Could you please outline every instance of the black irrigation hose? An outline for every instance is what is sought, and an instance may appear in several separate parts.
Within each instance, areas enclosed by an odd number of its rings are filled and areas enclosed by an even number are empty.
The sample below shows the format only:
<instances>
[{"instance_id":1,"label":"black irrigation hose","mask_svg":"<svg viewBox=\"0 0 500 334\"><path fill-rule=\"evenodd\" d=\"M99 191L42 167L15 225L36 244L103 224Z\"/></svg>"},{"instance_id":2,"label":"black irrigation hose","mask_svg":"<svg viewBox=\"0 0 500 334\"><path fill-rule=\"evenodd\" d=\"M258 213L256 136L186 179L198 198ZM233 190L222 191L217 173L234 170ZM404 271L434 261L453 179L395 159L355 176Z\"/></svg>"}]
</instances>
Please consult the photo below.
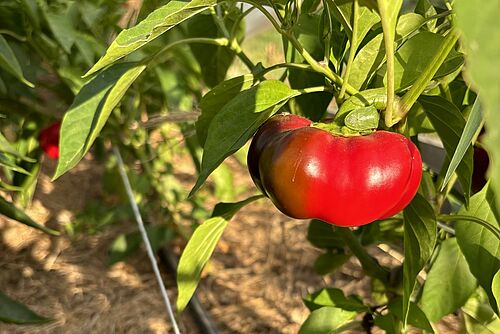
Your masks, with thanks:
<instances>
[{"instance_id":1,"label":"black irrigation hose","mask_svg":"<svg viewBox=\"0 0 500 334\"><path fill-rule=\"evenodd\" d=\"M202 334L219 334L210 317L197 296L196 291L192 298L187 307L188 311L192 314ZM159 255L161 262L166 268L168 272L173 273L174 277L175 278L178 261L174 255L165 247L164 247L159 250Z\"/></svg>"}]
</instances>

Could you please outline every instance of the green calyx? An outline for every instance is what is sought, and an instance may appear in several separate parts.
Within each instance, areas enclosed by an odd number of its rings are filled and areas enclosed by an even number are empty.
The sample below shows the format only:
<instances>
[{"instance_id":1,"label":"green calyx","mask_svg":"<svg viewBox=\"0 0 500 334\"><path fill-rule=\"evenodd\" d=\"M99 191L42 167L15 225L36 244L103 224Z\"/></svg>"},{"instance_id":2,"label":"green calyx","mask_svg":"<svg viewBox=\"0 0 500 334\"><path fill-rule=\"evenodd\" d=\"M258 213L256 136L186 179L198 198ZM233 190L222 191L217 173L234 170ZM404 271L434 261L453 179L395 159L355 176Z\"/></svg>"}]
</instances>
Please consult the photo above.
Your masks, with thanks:
<instances>
[{"instance_id":1,"label":"green calyx","mask_svg":"<svg viewBox=\"0 0 500 334\"><path fill-rule=\"evenodd\" d=\"M357 131L368 131L378 128L380 116L377 110L374 106L369 106L367 107L363 107L357 108L353 110L348 113L344 120L345 126L352 130Z\"/></svg>"},{"instance_id":2,"label":"green calyx","mask_svg":"<svg viewBox=\"0 0 500 334\"><path fill-rule=\"evenodd\" d=\"M367 135L375 131L379 124L380 116L378 110L373 106L366 107L361 107L351 110L340 122L337 120L331 123L316 123L312 126L329 132L334 135L347 137Z\"/></svg>"}]
</instances>

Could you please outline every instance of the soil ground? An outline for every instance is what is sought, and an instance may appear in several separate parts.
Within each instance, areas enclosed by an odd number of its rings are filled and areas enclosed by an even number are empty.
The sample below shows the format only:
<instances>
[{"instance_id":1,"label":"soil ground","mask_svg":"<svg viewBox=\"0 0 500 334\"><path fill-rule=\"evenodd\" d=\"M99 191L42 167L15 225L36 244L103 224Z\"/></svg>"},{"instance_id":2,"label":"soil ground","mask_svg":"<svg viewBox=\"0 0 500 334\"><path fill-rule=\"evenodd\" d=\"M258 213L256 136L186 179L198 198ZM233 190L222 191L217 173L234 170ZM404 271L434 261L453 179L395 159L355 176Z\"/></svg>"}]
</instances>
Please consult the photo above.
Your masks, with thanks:
<instances>
[{"instance_id":1,"label":"soil ground","mask_svg":"<svg viewBox=\"0 0 500 334\"><path fill-rule=\"evenodd\" d=\"M71 241L67 236L52 237L0 217L0 287L4 293L54 321L44 326L26 326L0 325L0 334L15 333L170 333L170 327L155 279L144 251L139 252L128 260L110 267L106 265L109 245L118 234L135 229L132 222L119 223L94 236L83 235ZM312 264L319 252L306 241L307 222L291 220L281 214L264 199L243 209L229 224L217 248L198 290L200 299L220 333L263 334L296 333L308 314L301 298L308 293L325 286L341 287L347 294L356 293L369 301L368 279L363 275L356 261L349 261L336 275L321 277L314 272ZM52 184L49 178L54 168L53 161L46 161L29 215L48 226L62 230L62 226L70 222L89 199L100 197L101 166L90 159L86 159L75 169ZM189 314L184 314L181 320L182 333L200 333ZM173 299L175 294L173 273L164 272L165 283ZM440 326L444 333L458 333L457 322L452 320ZM247 174L242 167L235 172L240 183L251 184ZM397 260L384 253L378 259L387 263Z\"/></svg>"}]
</instances>

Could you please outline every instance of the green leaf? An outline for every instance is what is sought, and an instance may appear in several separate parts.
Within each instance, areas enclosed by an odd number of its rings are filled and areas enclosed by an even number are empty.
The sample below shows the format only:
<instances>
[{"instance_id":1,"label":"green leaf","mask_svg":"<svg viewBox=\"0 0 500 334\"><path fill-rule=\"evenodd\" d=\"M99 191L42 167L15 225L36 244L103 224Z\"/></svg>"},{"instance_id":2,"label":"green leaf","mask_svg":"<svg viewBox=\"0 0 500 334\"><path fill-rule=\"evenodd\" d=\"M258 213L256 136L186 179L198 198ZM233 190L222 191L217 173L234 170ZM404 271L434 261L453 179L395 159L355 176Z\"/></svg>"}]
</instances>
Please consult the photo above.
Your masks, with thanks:
<instances>
[{"instance_id":1,"label":"green leaf","mask_svg":"<svg viewBox=\"0 0 500 334\"><path fill-rule=\"evenodd\" d=\"M224 218L229 221L240 209L248 204L264 197L263 195L255 195L244 200L237 202L229 203L221 202L215 205L211 217L215 217L219 216Z\"/></svg>"},{"instance_id":2,"label":"green leaf","mask_svg":"<svg viewBox=\"0 0 500 334\"><path fill-rule=\"evenodd\" d=\"M75 44L79 51L83 59L88 66L92 66L94 64L96 55L96 50L99 46L98 42L94 38L94 37L88 34L77 32L77 37L75 41Z\"/></svg>"},{"instance_id":3,"label":"green leaf","mask_svg":"<svg viewBox=\"0 0 500 334\"><path fill-rule=\"evenodd\" d=\"M107 260L108 265L112 265L116 263L124 260L138 250L142 243L142 236L139 231L127 234L120 234L112 243L110 247L108 261ZM152 247L153 251L158 251L162 245L174 238L173 230L163 225L150 225L146 227L147 235Z\"/></svg>"},{"instance_id":4,"label":"green leaf","mask_svg":"<svg viewBox=\"0 0 500 334\"><path fill-rule=\"evenodd\" d=\"M247 75L239 76L222 82L206 94L203 97L200 102L201 114L196 123L196 128L197 136L201 146L205 145L206 140L208 133L208 129L213 119L222 109L228 102L241 92L246 90L252 87L255 81L253 75L249 74Z\"/></svg>"},{"instance_id":5,"label":"green leaf","mask_svg":"<svg viewBox=\"0 0 500 334\"><path fill-rule=\"evenodd\" d=\"M20 166L18 166L15 162L10 159L4 154L0 153L0 166L13 171L27 175L31 174L26 170Z\"/></svg>"},{"instance_id":6,"label":"green leaf","mask_svg":"<svg viewBox=\"0 0 500 334\"><path fill-rule=\"evenodd\" d=\"M500 268L495 275L492 282L492 292L496 300L497 310L500 310Z\"/></svg>"},{"instance_id":7,"label":"green leaf","mask_svg":"<svg viewBox=\"0 0 500 334\"><path fill-rule=\"evenodd\" d=\"M189 18L216 4L219 0L194 0L189 2L181 1L172 1L154 11L138 24L132 28L123 30L112 43L104 55L84 76L88 76L109 65L136 50L155 39L162 34Z\"/></svg>"},{"instance_id":8,"label":"green leaf","mask_svg":"<svg viewBox=\"0 0 500 334\"><path fill-rule=\"evenodd\" d=\"M74 29L70 17L65 13L60 14L50 13L45 13L46 20L57 41L61 46L65 52L69 54L71 52L71 48L77 39L75 30Z\"/></svg>"},{"instance_id":9,"label":"green leaf","mask_svg":"<svg viewBox=\"0 0 500 334\"><path fill-rule=\"evenodd\" d=\"M56 171L53 179L57 178L75 166L83 157L86 154L104 126L111 112L117 105L135 79L144 71L146 65L141 65L137 63L122 63L113 66L105 70L85 85L80 91L64 117L61 128L60 151L60 155Z\"/></svg>"},{"instance_id":10,"label":"green leaf","mask_svg":"<svg viewBox=\"0 0 500 334\"><path fill-rule=\"evenodd\" d=\"M182 312L186 307L188 303L195 291L201 276L201 272L211 256L214 250L216 245L228 223L225 218L219 216L208 219L195 230L181 256L177 270L177 278L178 296L176 305L178 312Z\"/></svg>"},{"instance_id":11,"label":"green leaf","mask_svg":"<svg viewBox=\"0 0 500 334\"><path fill-rule=\"evenodd\" d=\"M312 294L307 295L303 300L306 306L310 311L314 311L323 307L328 306L339 308L344 310L358 312L358 313L370 311L369 307L363 304L362 300L357 296L353 295L346 297L341 289L333 288L324 288Z\"/></svg>"},{"instance_id":12,"label":"green leaf","mask_svg":"<svg viewBox=\"0 0 500 334\"><path fill-rule=\"evenodd\" d=\"M351 256L350 254L340 253L336 253L328 252L318 256L313 265L315 271L320 275L326 275L333 272L338 268L344 264Z\"/></svg>"},{"instance_id":13,"label":"green leaf","mask_svg":"<svg viewBox=\"0 0 500 334\"><path fill-rule=\"evenodd\" d=\"M480 97L485 116L486 134L484 142L490 156L489 174L491 178L491 185L496 193L500 194L500 144L500 126L500 115L497 111L500 101L500 71L496 70L500 67L500 60L498 56L500 52L500 44L491 42L500 39L500 29L498 29L498 12L500 8L500 0L484 0L479 7L472 1L460 1L455 4L457 26L462 32L462 44L467 52L467 78L476 90L481 92ZM500 195L497 199L497 207L500 207Z\"/></svg>"},{"instance_id":14,"label":"green leaf","mask_svg":"<svg viewBox=\"0 0 500 334\"><path fill-rule=\"evenodd\" d=\"M426 20L423 16L416 13L407 13L400 16L396 28L396 35L399 37L395 40L399 46L406 38L410 35L418 30Z\"/></svg>"},{"instance_id":15,"label":"green leaf","mask_svg":"<svg viewBox=\"0 0 500 334\"><path fill-rule=\"evenodd\" d=\"M466 124L466 122L462 115L455 105L449 101L439 96L421 96L418 100L425 110L426 113L437 132L443 143L448 159L451 159L459 143ZM473 168L473 150L470 143L464 155L456 170L465 198L467 204L471 193L471 184Z\"/></svg>"},{"instance_id":16,"label":"green leaf","mask_svg":"<svg viewBox=\"0 0 500 334\"><path fill-rule=\"evenodd\" d=\"M400 322L393 313L386 313L388 314L380 315L376 315L374 319L374 324L381 329L385 331L385 333L390 334L397 334L401 333L401 327Z\"/></svg>"},{"instance_id":17,"label":"green leaf","mask_svg":"<svg viewBox=\"0 0 500 334\"><path fill-rule=\"evenodd\" d=\"M421 133L427 133L436 132L424 109L420 103L416 102L412 107L409 112L407 117L407 121L409 132L409 136L415 136Z\"/></svg>"},{"instance_id":18,"label":"green leaf","mask_svg":"<svg viewBox=\"0 0 500 334\"><path fill-rule=\"evenodd\" d=\"M41 168L41 163L37 163L33 164L26 164L29 169L29 175L16 174L14 179L15 183L20 185L22 189L18 196L18 201L22 207L28 207L31 202L35 192L38 179Z\"/></svg>"},{"instance_id":19,"label":"green leaf","mask_svg":"<svg viewBox=\"0 0 500 334\"><path fill-rule=\"evenodd\" d=\"M467 221L458 221L455 227L457 240L461 250L465 257L469 266L470 271L476 278L479 284L486 292L489 298L491 306L496 308L496 304L492 286L493 279L500 267L500 241L489 230L478 224ZM468 209L462 208L459 213L480 218L497 227L500 227L497 219L495 216L495 196L489 184L487 184L480 192L471 197Z\"/></svg>"},{"instance_id":20,"label":"green leaf","mask_svg":"<svg viewBox=\"0 0 500 334\"><path fill-rule=\"evenodd\" d=\"M407 320L408 324L417 328L423 329L427 332L434 333L432 326L429 321L425 313L414 303L410 301ZM388 306L389 310L400 319L404 318L402 313L403 309L402 298L397 297L391 301Z\"/></svg>"},{"instance_id":21,"label":"green leaf","mask_svg":"<svg viewBox=\"0 0 500 334\"><path fill-rule=\"evenodd\" d=\"M437 14L437 12L433 5L431 4L429 0L418 0L415 9L415 13L419 14L425 17L425 18L429 18ZM433 31L436 25L436 20L429 20L426 25L429 31Z\"/></svg>"},{"instance_id":22,"label":"green leaf","mask_svg":"<svg viewBox=\"0 0 500 334\"><path fill-rule=\"evenodd\" d=\"M326 249L342 248L345 246L345 242L343 238L335 231L335 226L332 225L317 219L314 219L310 221L307 234L307 239L310 243L316 247Z\"/></svg>"},{"instance_id":23,"label":"green leaf","mask_svg":"<svg viewBox=\"0 0 500 334\"><path fill-rule=\"evenodd\" d=\"M353 20L353 0L327 0L330 10L339 22L343 25L350 40L352 40L352 25L357 23L357 38L358 42L361 42L375 24L380 22L380 18L375 11L371 9L367 2L363 0L359 0L358 20L354 23Z\"/></svg>"},{"instance_id":24,"label":"green leaf","mask_svg":"<svg viewBox=\"0 0 500 334\"><path fill-rule=\"evenodd\" d=\"M414 290L417 283L417 276L431 256L437 239L437 222L434 210L430 204L418 193L409 205L405 208L403 212L405 228L404 233L404 252L405 258L403 266L403 295L402 320L405 325L408 321L408 317L410 306L410 298Z\"/></svg>"},{"instance_id":25,"label":"green leaf","mask_svg":"<svg viewBox=\"0 0 500 334\"><path fill-rule=\"evenodd\" d=\"M476 280L470 271L465 258L459 248L456 238L450 238L442 242L437 256L427 276L420 301L421 308L430 320L434 322L451 313L463 306L475 290L477 285Z\"/></svg>"},{"instance_id":26,"label":"green leaf","mask_svg":"<svg viewBox=\"0 0 500 334\"><path fill-rule=\"evenodd\" d=\"M205 44L191 43L190 47L200 67L204 82L210 87L214 87L225 79L227 71L234 60L235 54L233 51L226 47ZM197 37L212 38L225 37L219 29L212 14L198 14L188 21L187 30L189 37ZM244 20L236 20L241 14L240 10L233 7L222 6L222 11L224 13L223 21L229 31L233 31L235 22L238 22L238 27L236 27L236 33L234 37L240 42L244 33Z\"/></svg>"},{"instance_id":27,"label":"green leaf","mask_svg":"<svg viewBox=\"0 0 500 334\"><path fill-rule=\"evenodd\" d=\"M323 307L316 310L311 313L301 327L298 334L327 334L340 332L341 328L344 326L358 314L356 312L346 311L339 308L331 307Z\"/></svg>"},{"instance_id":28,"label":"green leaf","mask_svg":"<svg viewBox=\"0 0 500 334\"><path fill-rule=\"evenodd\" d=\"M464 128L462 134L458 143L455 151L452 157L449 165L443 182L441 188L442 190L446 186L462 159L466 155L467 151L471 149L472 140L479 129L482 123L483 117L479 99L476 99Z\"/></svg>"},{"instance_id":29,"label":"green leaf","mask_svg":"<svg viewBox=\"0 0 500 334\"><path fill-rule=\"evenodd\" d=\"M319 32L322 15L322 13L310 14L303 11L293 29L293 33L304 48L314 57L318 59L324 56L324 46L319 37L318 30ZM291 100L289 104L292 113L304 116L314 121L319 121L324 114L333 97L332 93L326 92L316 92L316 93L300 95ZM291 88L298 89L324 85L325 78L317 73L296 69L288 69L288 80ZM286 48L286 61L293 63L305 63L304 59L296 49L289 44Z\"/></svg>"},{"instance_id":30,"label":"green leaf","mask_svg":"<svg viewBox=\"0 0 500 334\"><path fill-rule=\"evenodd\" d=\"M7 42L4 37L0 33L0 68L2 68L11 74L17 79L28 86L33 88L35 86L25 78L23 74L22 69L14 53Z\"/></svg>"},{"instance_id":31,"label":"green leaf","mask_svg":"<svg viewBox=\"0 0 500 334\"><path fill-rule=\"evenodd\" d=\"M372 104L372 106L357 108L351 111L345 118L345 125L351 129L357 131L364 131L378 128L380 116L376 108Z\"/></svg>"},{"instance_id":32,"label":"green leaf","mask_svg":"<svg viewBox=\"0 0 500 334\"><path fill-rule=\"evenodd\" d=\"M424 31L417 34L406 41L398 50L395 55L395 91L401 91L410 87L428 67L444 40L444 36ZM434 78L439 78L454 72L462 66L464 62L464 58L462 54L452 50L447 57L434 76Z\"/></svg>"},{"instance_id":33,"label":"green leaf","mask_svg":"<svg viewBox=\"0 0 500 334\"><path fill-rule=\"evenodd\" d=\"M349 79L349 83L355 88L359 90L365 89L367 85L385 60L385 47L383 39L383 34L379 34L366 43L357 54L352 65L351 72ZM422 16L414 13L409 13L401 16L398 21L396 32L399 37L397 42L401 41L420 27L424 19Z\"/></svg>"},{"instance_id":34,"label":"green leaf","mask_svg":"<svg viewBox=\"0 0 500 334\"><path fill-rule=\"evenodd\" d=\"M0 291L0 322L10 323L23 325L28 324L41 324L46 323L52 320L41 316L37 314L31 310L26 306L13 300Z\"/></svg>"},{"instance_id":35,"label":"green leaf","mask_svg":"<svg viewBox=\"0 0 500 334\"><path fill-rule=\"evenodd\" d=\"M98 23L97 20L103 15L107 12L107 8L90 2L76 2L79 9L82 19L89 28L93 27Z\"/></svg>"},{"instance_id":36,"label":"green leaf","mask_svg":"<svg viewBox=\"0 0 500 334\"><path fill-rule=\"evenodd\" d=\"M324 46L318 35L322 15L319 13L314 14L302 13L299 17L297 22L292 29L295 36L302 46L314 57L318 59L324 56ZM299 63L303 61L303 57L293 48L286 48L286 61L293 62Z\"/></svg>"},{"instance_id":37,"label":"green leaf","mask_svg":"<svg viewBox=\"0 0 500 334\"><path fill-rule=\"evenodd\" d=\"M212 254L218 241L231 218L244 206L263 197L262 195L256 195L235 203L220 203L216 205L212 213L212 217L196 228L181 256L177 270L177 285L179 293L177 300L177 311L182 312L186 307L188 303L195 291L201 276L202 271Z\"/></svg>"},{"instance_id":38,"label":"green leaf","mask_svg":"<svg viewBox=\"0 0 500 334\"><path fill-rule=\"evenodd\" d=\"M369 81L374 72L377 71L385 60L385 48L383 38L383 34L379 34L368 42L367 44L363 46L356 56L353 62L349 79L349 84L359 90L366 88Z\"/></svg>"},{"instance_id":39,"label":"green leaf","mask_svg":"<svg viewBox=\"0 0 500 334\"><path fill-rule=\"evenodd\" d=\"M34 162L37 161L33 159L25 156L16 150L4 136L0 131L0 152L2 152L10 154L14 156L30 162Z\"/></svg>"},{"instance_id":40,"label":"green leaf","mask_svg":"<svg viewBox=\"0 0 500 334\"><path fill-rule=\"evenodd\" d=\"M48 234L53 235L59 235L59 232L48 228L35 222L23 211L15 206L11 203L7 201L4 197L0 196L0 214L17 221L28 226L38 229Z\"/></svg>"},{"instance_id":41,"label":"green leaf","mask_svg":"<svg viewBox=\"0 0 500 334\"><path fill-rule=\"evenodd\" d=\"M466 304L462 309L464 316L465 322L465 326L467 333L482 334L496 334L500 332L500 319L489 306L490 305L484 304L475 297L471 297Z\"/></svg>"},{"instance_id":42,"label":"green leaf","mask_svg":"<svg viewBox=\"0 0 500 334\"><path fill-rule=\"evenodd\" d=\"M242 92L224 106L220 112L216 114L209 126L207 138L204 149L200 173L196 183L191 191L190 196L192 196L203 184L208 177L224 160L227 157L235 152L245 144L262 124L273 114L279 110L291 97L298 95L298 92L291 89L280 81L274 80L266 80L255 86Z\"/></svg>"}]
</instances>

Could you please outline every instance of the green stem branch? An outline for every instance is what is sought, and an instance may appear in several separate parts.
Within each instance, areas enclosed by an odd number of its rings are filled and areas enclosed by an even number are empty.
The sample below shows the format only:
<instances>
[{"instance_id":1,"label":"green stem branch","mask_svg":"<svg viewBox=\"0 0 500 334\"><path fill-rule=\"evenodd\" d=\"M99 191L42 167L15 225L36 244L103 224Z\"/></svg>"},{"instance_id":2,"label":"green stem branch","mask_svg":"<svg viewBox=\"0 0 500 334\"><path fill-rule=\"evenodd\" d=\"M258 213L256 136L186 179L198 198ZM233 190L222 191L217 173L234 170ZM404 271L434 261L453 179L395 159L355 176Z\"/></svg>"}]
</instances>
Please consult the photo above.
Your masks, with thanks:
<instances>
[{"instance_id":1,"label":"green stem branch","mask_svg":"<svg viewBox=\"0 0 500 334\"><path fill-rule=\"evenodd\" d=\"M288 39L293 46L301 55L304 59L311 67L314 71L319 73L323 75L329 79L332 83L339 87L343 86L343 81L341 77L330 69L327 64L323 65L321 64L310 55L308 51L304 49L304 48L294 35L292 31L283 29L280 25L268 11L261 5L250 0L246 0L242 1L254 6L264 14L272 24L277 31L283 36ZM345 87L346 93L350 95L354 95L359 93L359 91L347 83L346 82Z\"/></svg>"},{"instance_id":2,"label":"green stem branch","mask_svg":"<svg viewBox=\"0 0 500 334\"><path fill-rule=\"evenodd\" d=\"M312 68L315 71L322 74L328 78L332 83L339 87L341 87L344 83L343 79L329 68L327 64L323 65L317 61L307 52L296 38L291 32L286 31L282 31L282 34L291 42L294 47L301 55ZM345 83L345 91L350 95L355 95L359 93L359 91L347 83Z\"/></svg>"},{"instance_id":3,"label":"green stem branch","mask_svg":"<svg viewBox=\"0 0 500 334\"><path fill-rule=\"evenodd\" d=\"M446 198L454 186L456 182L458 177L456 173L454 173L450 178L450 179L446 187L436 195L436 212L440 212L442 205L443 205ZM442 180L441 178L440 183Z\"/></svg>"},{"instance_id":4,"label":"green stem branch","mask_svg":"<svg viewBox=\"0 0 500 334\"><path fill-rule=\"evenodd\" d=\"M298 91L302 94L306 94L318 92L330 92L333 90L329 87L323 86L318 86L314 87L310 87L296 90Z\"/></svg>"},{"instance_id":5,"label":"green stem branch","mask_svg":"<svg viewBox=\"0 0 500 334\"><path fill-rule=\"evenodd\" d=\"M387 127L390 127L396 123L393 120L393 115L395 96L394 66L394 45L395 25L391 24L391 20L387 13L388 9L385 2L380 0L378 1L383 31L384 43L386 54L387 80L387 106L385 112L384 122Z\"/></svg>"},{"instance_id":6,"label":"green stem branch","mask_svg":"<svg viewBox=\"0 0 500 334\"><path fill-rule=\"evenodd\" d=\"M231 49L249 69L251 71L254 69L255 65L249 58L246 54L242 49L235 35L236 30L234 28L232 32L229 32L223 19L220 6L216 6L216 8L213 7L210 9L213 16L216 24L222 32L223 34L229 41L228 45Z\"/></svg>"},{"instance_id":7,"label":"green stem branch","mask_svg":"<svg viewBox=\"0 0 500 334\"><path fill-rule=\"evenodd\" d=\"M353 61L355 56L358 43L358 32L357 34L358 27L359 7L358 0L353 0L353 12L352 31L352 35L350 43L349 55L346 67L340 92L338 96L338 100L342 101L346 92L348 82L350 74Z\"/></svg>"},{"instance_id":8,"label":"green stem branch","mask_svg":"<svg viewBox=\"0 0 500 334\"><path fill-rule=\"evenodd\" d=\"M438 50L436 54L428 66L422 74L412 86L408 92L403 96L397 116L395 120L397 122L404 118L418 98L424 91L428 84L432 79L446 59L448 55L455 45L459 37L459 33L455 30L451 30L448 34Z\"/></svg>"},{"instance_id":9,"label":"green stem branch","mask_svg":"<svg viewBox=\"0 0 500 334\"><path fill-rule=\"evenodd\" d=\"M232 40L229 46L230 48L247 67L250 71L253 71L255 67L255 64L253 63L242 49L240 45L236 39L232 39Z\"/></svg>"},{"instance_id":10,"label":"green stem branch","mask_svg":"<svg viewBox=\"0 0 500 334\"><path fill-rule=\"evenodd\" d=\"M313 68L310 65L301 63L279 63L266 68L262 70L259 74L260 75L264 75L272 71L285 68L297 69L307 71L315 72Z\"/></svg>"},{"instance_id":11,"label":"green stem branch","mask_svg":"<svg viewBox=\"0 0 500 334\"><path fill-rule=\"evenodd\" d=\"M359 260L366 274L383 282L384 284L388 282L389 274L386 270L384 270L376 260L368 254L364 247L361 244L358 239L349 228L336 228L336 230L342 237L352 252Z\"/></svg>"},{"instance_id":12,"label":"green stem branch","mask_svg":"<svg viewBox=\"0 0 500 334\"><path fill-rule=\"evenodd\" d=\"M467 221L476 223L480 225L490 231L499 241L500 239L500 230L499 228L480 218L474 216L460 215L441 215L436 218L440 221L446 221L444 222L454 221Z\"/></svg>"}]
</instances>

